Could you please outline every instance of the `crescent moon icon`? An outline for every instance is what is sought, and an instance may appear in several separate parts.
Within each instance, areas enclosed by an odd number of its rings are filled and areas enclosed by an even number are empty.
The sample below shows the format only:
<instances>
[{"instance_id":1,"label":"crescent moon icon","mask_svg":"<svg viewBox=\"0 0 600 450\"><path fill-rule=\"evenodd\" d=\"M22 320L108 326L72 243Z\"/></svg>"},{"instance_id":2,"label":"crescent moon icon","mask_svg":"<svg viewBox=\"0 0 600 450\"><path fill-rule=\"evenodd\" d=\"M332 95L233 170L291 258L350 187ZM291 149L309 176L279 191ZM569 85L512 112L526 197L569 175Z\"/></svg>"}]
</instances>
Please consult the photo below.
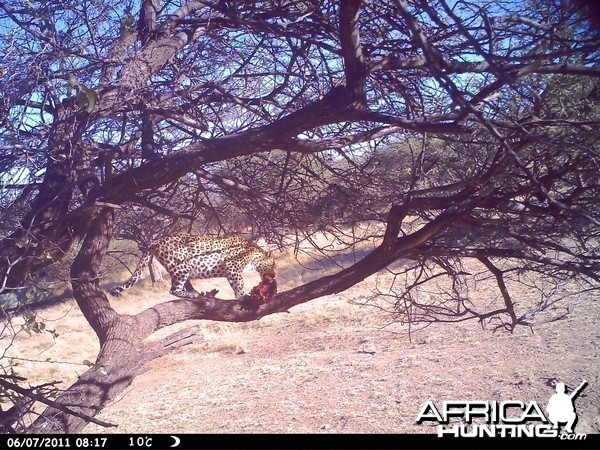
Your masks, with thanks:
<instances>
[{"instance_id":1,"label":"crescent moon icon","mask_svg":"<svg viewBox=\"0 0 600 450\"><path fill-rule=\"evenodd\" d=\"M181 439L176 436L169 436L174 439L174 444L169 447L176 447L180 445Z\"/></svg>"}]
</instances>

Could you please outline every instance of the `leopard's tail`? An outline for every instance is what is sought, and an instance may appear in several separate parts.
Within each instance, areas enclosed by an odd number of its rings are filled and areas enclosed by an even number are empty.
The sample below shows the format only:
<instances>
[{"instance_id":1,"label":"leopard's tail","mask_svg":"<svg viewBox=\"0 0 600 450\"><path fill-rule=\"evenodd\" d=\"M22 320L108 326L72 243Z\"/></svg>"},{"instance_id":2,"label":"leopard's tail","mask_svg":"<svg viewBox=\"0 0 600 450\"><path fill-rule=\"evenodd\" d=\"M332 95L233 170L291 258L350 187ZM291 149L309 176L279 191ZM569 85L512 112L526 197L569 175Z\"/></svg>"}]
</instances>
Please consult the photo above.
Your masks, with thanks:
<instances>
[{"instance_id":1,"label":"leopard's tail","mask_svg":"<svg viewBox=\"0 0 600 450\"><path fill-rule=\"evenodd\" d=\"M151 251L148 251L143 254L135 270L132 274L130 278L123 284L119 286L115 287L109 291L110 295L117 297L121 295L121 292L132 287L136 283L140 280L142 273L152 257Z\"/></svg>"}]
</instances>

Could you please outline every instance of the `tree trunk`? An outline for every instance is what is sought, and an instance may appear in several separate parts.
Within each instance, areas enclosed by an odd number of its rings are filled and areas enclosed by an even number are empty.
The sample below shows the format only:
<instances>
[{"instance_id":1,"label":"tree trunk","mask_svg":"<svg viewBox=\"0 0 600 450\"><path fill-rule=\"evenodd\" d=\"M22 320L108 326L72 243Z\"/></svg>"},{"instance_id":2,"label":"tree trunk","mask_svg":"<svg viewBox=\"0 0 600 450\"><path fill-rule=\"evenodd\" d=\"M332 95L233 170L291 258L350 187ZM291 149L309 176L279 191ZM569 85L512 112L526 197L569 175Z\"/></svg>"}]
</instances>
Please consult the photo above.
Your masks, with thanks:
<instances>
[{"instance_id":1,"label":"tree trunk","mask_svg":"<svg viewBox=\"0 0 600 450\"><path fill-rule=\"evenodd\" d=\"M81 431L91 419L131 383L145 363L168 352L172 349L194 342L200 338L195 327L176 333L156 344L149 345L142 343L149 333L149 329L134 316L122 316L115 312L99 285L99 275L100 264L107 250L111 236L113 220L113 210L105 207L96 216L84 241L81 249L73 263L71 272L74 297L83 313L100 340L101 349L92 368L79 377L77 381L57 398L56 402L80 414L76 416L64 410L51 407L46 409L27 431L33 433L76 433Z\"/></svg>"},{"instance_id":2,"label":"tree trunk","mask_svg":"<svg viewBox=\"0 0 600 450\"><path fill-rule=\"evenodd\" d=\"M181 299L159 304L134 316L122 316L112 309L104 292L100 289L98 275L101 261L107 249L112 230L113 210L105 207L96 217L72 266L73 290L76 301L100 340L101 348L94 367L80 377L78 381L63 393L56 401L81 414L93 417L130 384L146 363L169 352L173 349L195 342L201 338L196 326L176 333L155 344L144 344L145 338L163 327L187 320L202 319L239 322L254 320L269 314L286 311L291 307L315 298L345 290L402 256L408 257L426 240L453 222L456 211L451 208L411 236L398 238L394 235L397 229L396 214L391 213L385 240L380 246L360 261L334 275L324 277L276 296L268 303L255 308L246 308L243 302L218 300L201 297L194 299ZM73 433L81 431L90 420L50 406L32 425L28 431L34 433Z\"/></svg>"},{"instance_id":3,"label":"tree trunk","mask_svg":"<svg viewBox=\"0 0 600 450\"><path fill-rule=\"evenodd\" d=\"M152 284L154 284L157 282L162 282L164 279L163 274L162 267L158 261L154 258L151 258L151 259L148 265Z\"/></svg>"}]
</instances>

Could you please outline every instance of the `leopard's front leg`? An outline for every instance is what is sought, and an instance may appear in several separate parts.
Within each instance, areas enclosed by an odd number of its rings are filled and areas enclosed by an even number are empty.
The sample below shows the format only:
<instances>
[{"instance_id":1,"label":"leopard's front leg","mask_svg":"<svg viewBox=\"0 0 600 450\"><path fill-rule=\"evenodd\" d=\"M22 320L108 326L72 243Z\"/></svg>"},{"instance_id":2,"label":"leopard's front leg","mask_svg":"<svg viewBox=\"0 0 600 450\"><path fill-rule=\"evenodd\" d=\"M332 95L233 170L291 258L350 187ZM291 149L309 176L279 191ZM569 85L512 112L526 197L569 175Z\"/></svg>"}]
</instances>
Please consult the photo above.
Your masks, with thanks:
<instances>
[{"instance_id":1,"label":"leopard's front leg","mask_svg":"<svg viewBox=\"0 0 600 450\"><path fill-rule=\"evenodd\" d=\"M244 291L244 281L241 272L235 272L227 274L227 279L235 294L236 300L242 300L246 294Z\"/></svg>"}]
</instances>

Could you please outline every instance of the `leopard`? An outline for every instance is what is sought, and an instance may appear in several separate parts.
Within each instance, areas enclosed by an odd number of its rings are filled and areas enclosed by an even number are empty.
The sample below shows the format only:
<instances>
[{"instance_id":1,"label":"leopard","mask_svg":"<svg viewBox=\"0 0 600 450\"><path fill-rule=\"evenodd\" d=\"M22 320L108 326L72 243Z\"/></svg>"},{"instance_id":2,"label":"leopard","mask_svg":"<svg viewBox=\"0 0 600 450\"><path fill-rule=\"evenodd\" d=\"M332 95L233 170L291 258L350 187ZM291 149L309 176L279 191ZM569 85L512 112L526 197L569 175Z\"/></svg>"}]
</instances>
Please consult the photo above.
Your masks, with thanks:
<instances>
[{"instance_id":1,"label":"leopard","mask_svg":"<svg viewBox=\"0 0 600 450\"><path fill-rule=\"evenodd\" d=\"M145 268L154 256L164 267L171 277L171 285L170 294L180 298L198 298L201 294L194 289L190 281L192 279L204 279L222 277L226 277L234 292L236 300L241 301L247 294L244 289L243 271L247 268L252 268L257 271L262 279L266 273L275 278L275 259L271 252L266 251L256 244L239 235L220 238L202 236L181 232L163 237L153 242L143 254L136 268L129 279L125 283L110 290L110 294L116 297L120 296L122 291L130 288L140 280Z\"/></svg>"}]
</instances>

